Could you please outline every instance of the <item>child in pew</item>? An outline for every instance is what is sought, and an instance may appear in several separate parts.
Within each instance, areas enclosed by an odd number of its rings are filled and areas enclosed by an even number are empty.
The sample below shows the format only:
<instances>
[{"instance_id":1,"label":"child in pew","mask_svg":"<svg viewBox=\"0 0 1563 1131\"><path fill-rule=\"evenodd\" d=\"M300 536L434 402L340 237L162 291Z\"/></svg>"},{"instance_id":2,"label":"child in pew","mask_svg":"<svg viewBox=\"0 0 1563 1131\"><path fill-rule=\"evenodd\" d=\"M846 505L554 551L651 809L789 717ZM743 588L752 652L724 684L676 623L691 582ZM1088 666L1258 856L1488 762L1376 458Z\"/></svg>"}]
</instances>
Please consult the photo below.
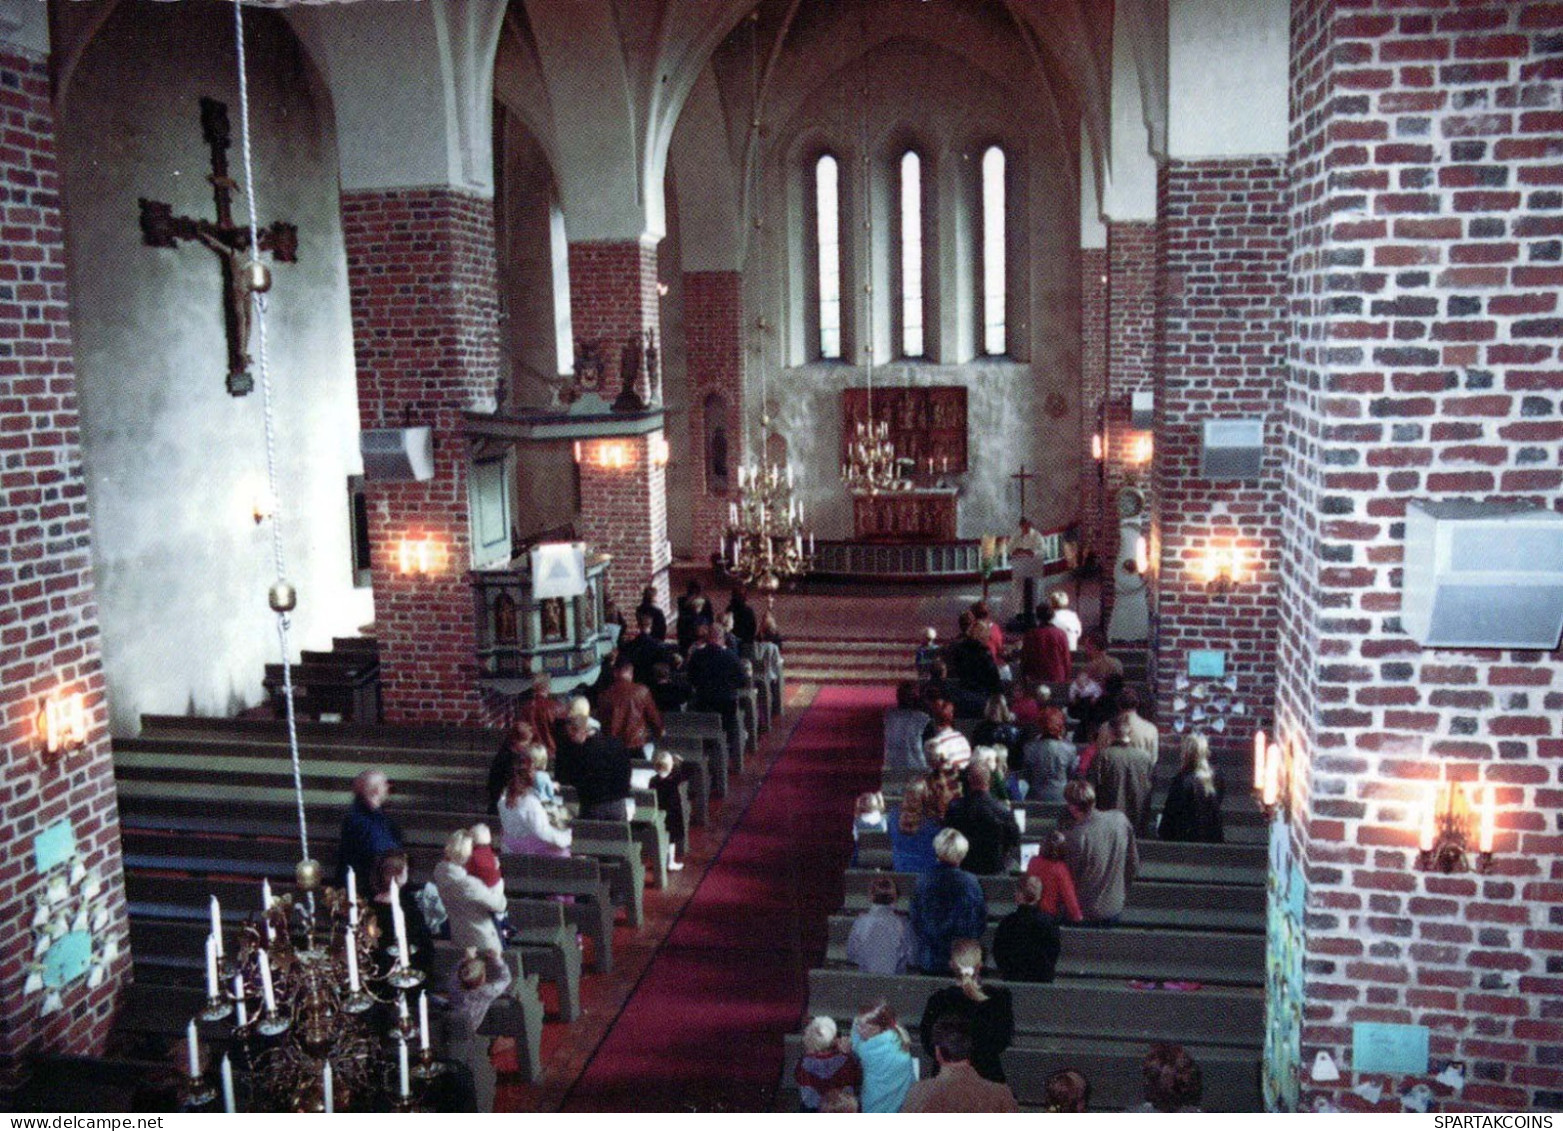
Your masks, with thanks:
<instances>
[{"instance_id":1,"label":"child in pew","mask_svg":"<svg viewBox=\"0 0 1563 1131\"><path fill-rule=\"evenodd\" d=\"M917 1065L911 1053L910 1036L887 1001L882 999L854 1020L851 1036L851 1045L862 1066L862 1081L859 1111L870 1113L899 1112L908 1091L917 1078Z\"/></svg>"},{"instance_id":2,"label":"child in pew","mask_svg":"<svg viewBox=\"0 0 1563 1131\"><path fill-rule=\"evenodd\" d=\"M653 763L655 773L650 784L657 798L658 808L663 811L669 844L667 868L671 871L683 870L684 864L677 859L678 847L684 843L687 829L683 797L679 787L693 777L692 771L681 760L666 750L657 754Z\"/></svg>"},{"instance_id":3,"label":"child in pew","mask_svg":"<svg viewBox=\"0 0 1563 1131\"><path fill-rule=\"evenodd\" d=\"M486 823L477 823L470 828L469 833L472 839L472 852L465 866L467 873L491 889L503 889L503 879L499 858L493 847L491 830ZM497 912L492 917L502 939L508 943L514 939L515 932L509 922L507 912Z\"/></svg>"},{"instance_id":4,"label":"child in pew","mask_svg":"<svg viewBox=\"0 0 1563 1131\"><path fill-rule=\"evenodd\" d=\"M1047 838L1040 853L1027 865L1026 874L1039 880L1043 886L1038 906L1042 912L1061 922L1080 922L1082 915L1072 874L1067 863L1067 842L1063 832L1055 830Z\"/></svg>"},{"instance_id":5,"label":"child in pew","mask_svg":"<svg viewBox=\"0 0 1563 1131\"><path fill-rule=\"evenodd\" d=\"M805 1027L802 1035L803 1053L795 1068L795 1080L800 1090L800 1111L820 1112L826 1095L837 1090L850 1091L854 1096L862 1081L862 1067L846 1038L838 1038L837 1025L831 1017L814 1017Z\"/></svg>"},{"instance_id":6,"label":"child in pew","mask_svg":"<svg viewBox=\"0 0 1563 1131\"><path fill-rule=\"evenodd\" d=\"M1085 1113L1089 1107L1091 1087L1085 1076L1077 1070L1067 1069L1054 1073L1045 1084L1045 1100L1043 1111L1050 1113Z\"/></svg>"},{"instance_id":7,"label":"child in pew","mask_svg":"<svg viewBox=\"0 0 1563 1131\"><path fill-rule=\"evenodd\" d=\"M852 829L854 848L850 866L856 867L858 863L858 843L861 833L865 831L886 831L885 803L882 793L875 791L861 793L857 799L854 822Z\"/></svg>"},{"instance_id":8,"label":"child in pew","mask_svg":"<svg viewBox=\"0 0 1563 1131\"><path fill-rule=\"evenodd\" d=\"M563 803L559 796L557 788L548 770L550 756L547 747L539 743L529 747L528 753L535 771L533 788L544 807L551 810L561 807Z\"/></svg>"}]
</instances>

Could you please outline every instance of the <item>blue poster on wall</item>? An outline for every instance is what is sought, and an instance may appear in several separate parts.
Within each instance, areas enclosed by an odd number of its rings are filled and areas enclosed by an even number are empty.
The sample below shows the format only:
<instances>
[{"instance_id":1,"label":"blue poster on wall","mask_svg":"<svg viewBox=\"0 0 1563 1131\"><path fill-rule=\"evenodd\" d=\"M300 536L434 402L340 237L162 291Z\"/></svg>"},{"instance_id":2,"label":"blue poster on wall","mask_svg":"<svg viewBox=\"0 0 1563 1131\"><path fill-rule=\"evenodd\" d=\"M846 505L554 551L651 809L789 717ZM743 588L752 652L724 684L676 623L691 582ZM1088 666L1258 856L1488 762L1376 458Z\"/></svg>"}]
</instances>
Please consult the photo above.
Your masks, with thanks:
<instances>
[{"instance_id":1,"label":"blue poster on wall","mask_svg":"<svg viewBox=\"0 0 1563 1131\"><path fill-rule=\"evenodd\" d=\"M46 952L42 961L43 984L50 989L63 986L87 973L91 962L93 947L91 935L85 931L71 931L59 938Z\"/></svg>"}]
</instances>

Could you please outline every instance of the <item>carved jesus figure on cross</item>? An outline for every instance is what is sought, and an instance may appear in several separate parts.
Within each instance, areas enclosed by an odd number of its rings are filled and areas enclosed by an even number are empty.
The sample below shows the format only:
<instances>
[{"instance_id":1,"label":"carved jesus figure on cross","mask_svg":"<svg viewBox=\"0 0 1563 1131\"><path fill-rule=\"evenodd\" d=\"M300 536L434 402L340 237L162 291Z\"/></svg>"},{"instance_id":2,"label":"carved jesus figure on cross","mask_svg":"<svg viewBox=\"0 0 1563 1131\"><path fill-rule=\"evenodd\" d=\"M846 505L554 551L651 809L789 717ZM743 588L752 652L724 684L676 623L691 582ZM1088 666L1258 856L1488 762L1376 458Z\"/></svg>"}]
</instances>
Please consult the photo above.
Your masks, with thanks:
<instances>
[{"instance_id":1,"label":"carved jesus figure on cross","mask_svg":"<svg viewBox=\"0 0 1563 1131\"><path fill-rule=\"evenodd\" d=\"M224 317L228 348L227 389L232 396L244 396L253 389L248 351L251 328L252 293L266 289L267 284L257 284L250 268L256 257L250 248L250 228L233 223L231 196L238 186L228 172L227 151L231 143L226 104L203 96L200 100L203 137L211 151L212 172L207 178L212 185L217 215L216 222L175 215L167 203L140 198L140 224L145 245L173 249L180 239L200 241L218 255L224 282ZM259 233L259 250L270 252L278 262L297 262L297 228L280 220Z\"/></svg>"}]
</instances>

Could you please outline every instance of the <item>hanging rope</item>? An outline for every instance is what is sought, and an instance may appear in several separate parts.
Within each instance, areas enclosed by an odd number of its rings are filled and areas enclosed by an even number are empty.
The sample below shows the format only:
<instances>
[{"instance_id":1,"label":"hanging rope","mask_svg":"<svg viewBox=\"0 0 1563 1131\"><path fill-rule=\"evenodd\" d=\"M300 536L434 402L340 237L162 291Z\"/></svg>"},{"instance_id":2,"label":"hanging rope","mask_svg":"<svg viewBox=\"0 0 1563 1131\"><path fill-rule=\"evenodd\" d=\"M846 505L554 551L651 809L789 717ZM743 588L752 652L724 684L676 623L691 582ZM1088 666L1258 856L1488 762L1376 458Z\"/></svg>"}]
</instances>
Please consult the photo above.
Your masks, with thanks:
<instances>
[{"instance_id":1,"label":"hanging rope","mask_svg":"<svg viewBox=\"0 0 1563 1131\"><path fill-rule=\"evenodd\" d=\"M290 637L290 618L286 608L276 609L278 593L284 589L291 593L286 577L283 537L283 508L278 486L275 419L267 353L266 314L267 303L264 294L254 286L260 251L258 212L255 194L242 0L234 0L234 9L240 112L240 129L245 195L248 205L251 261L247 266L257 345L257 363L263 411L267 483L273 507L271 525L273 566L276 580L272 591L283 670L283 691L289 748L297 812L302 860L310 859L293 688Z\"/></svg>"}]
</instances>

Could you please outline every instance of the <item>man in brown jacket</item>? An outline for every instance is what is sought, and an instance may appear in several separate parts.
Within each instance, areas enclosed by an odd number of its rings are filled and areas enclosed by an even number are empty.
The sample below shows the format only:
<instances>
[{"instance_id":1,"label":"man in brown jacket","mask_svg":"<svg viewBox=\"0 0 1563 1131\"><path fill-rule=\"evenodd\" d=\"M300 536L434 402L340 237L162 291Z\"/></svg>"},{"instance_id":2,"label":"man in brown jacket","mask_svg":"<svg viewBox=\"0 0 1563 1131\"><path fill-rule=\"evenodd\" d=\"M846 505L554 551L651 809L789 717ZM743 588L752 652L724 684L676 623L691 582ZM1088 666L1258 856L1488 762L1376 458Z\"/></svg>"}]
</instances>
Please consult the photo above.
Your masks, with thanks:
<instances>
[{"instance_id":1,"label":"man in brown jacket","mask_svg":"<svg viewBox=\"0 0 1563 1131\"><path fill-rule=\"evenodd\" d=\"M637 754L653 737L660 737L664 729L663 719L648 688L634 681L634 666L632 660L620 659L616 665L614 682L598 698L597 711L608 732L623 743L633 754Z\"/></svg>"},{"instance_id":2,"label":"man in brown jacket","mask_svg":"<svg viewBox=\"0 0 1563 1131\"><path fill-rule=\"evenodd\" d=\"M971 1024L966 1018L952 1015L940 1018L933 1026L932 1035L936 1060L940 1066L937 1076L914 1083L907 1094L901 1110L907 1113L944 1112L986 1113L1015 1113L1020 1109L1008 1085L985 1080L971 1065Z\"/></svg>"}]
</instances>

